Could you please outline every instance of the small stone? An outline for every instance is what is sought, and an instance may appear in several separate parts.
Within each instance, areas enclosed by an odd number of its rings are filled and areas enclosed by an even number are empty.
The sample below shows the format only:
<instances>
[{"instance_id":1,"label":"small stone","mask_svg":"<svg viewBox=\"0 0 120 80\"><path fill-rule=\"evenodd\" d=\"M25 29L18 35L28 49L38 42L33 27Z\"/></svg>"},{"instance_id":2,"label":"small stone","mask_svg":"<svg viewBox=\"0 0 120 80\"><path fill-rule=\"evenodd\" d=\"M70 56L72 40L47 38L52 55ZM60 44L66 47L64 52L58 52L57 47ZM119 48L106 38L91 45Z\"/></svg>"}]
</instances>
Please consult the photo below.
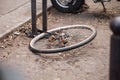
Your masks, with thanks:
<instances>
[{"instance_id":1,"label":"small stone","mask_svg":"<svg viewBox=\"0 0 120 80\"><path fill-rule=\"evenodd\" d=\"M14 32L14 36L15 35L19 36L20 34L20 32Z\"/></svg>"},{"instance_id":2,"label":"small stone","mask_svg":"<svg viewBox=\"0 0 120 80\"><path fill-rule=\"evenodd\" d=\"M13 38L13 36L9 36L9 39L12 40Z\"/></svg>"},{"instance_id":3,"label":"small stone","mask_svg":"<svg viewBox=\"0 0 120 80\"><path fill-rule=\"evenodd\" d=\"M7 44L6 42L6 45L11 46L13 46L12 43L8 42Z\"/></svg>"},{"instance_id":4,"label":"small stone","mask_svg":"<svg viewBox=\"0 0 120 80\"><path fill-rule=\"evenodd\" d=\"M0 46L0 48L5 49L5 46Z\"/></svg>"},{"instance_id":5,"label":"small stone","mask_svg":"<svg viewBox=\"0 0 120 80\"><path fill-rule=\"evenodd\" d=\"M58 53L60 55L63 53Z\"/></svg>"}]
</instances>

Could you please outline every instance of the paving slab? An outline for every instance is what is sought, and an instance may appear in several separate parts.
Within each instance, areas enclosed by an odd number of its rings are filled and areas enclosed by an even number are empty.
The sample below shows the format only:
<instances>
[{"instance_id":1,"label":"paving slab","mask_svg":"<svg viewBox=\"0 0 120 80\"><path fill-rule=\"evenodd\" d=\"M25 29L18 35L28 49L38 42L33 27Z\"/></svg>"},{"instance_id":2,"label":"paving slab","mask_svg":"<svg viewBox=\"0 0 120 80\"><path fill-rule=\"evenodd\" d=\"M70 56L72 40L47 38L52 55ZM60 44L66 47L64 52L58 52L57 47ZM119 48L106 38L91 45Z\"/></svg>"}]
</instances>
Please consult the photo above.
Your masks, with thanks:
<instances>
[{"instance_id":1,"label":"paving slab","mask_svg":"<svg viewBox=\"0 0 120 80\"><path fill-rule=\"evenodd\" d=\"M5 9L6 11L3 10L4 16L0 10L1 13L0 14L1 15L0 20L0 38L1 38L8 34L13 30L16 28L17 28L26 22L31 19L31 4L30 0L29 1L27 0L22 1L24 0L20 1L20 2L19 1L15 4L19 3L21 2L22 3L18 5L10 8L9 10L8 7ZM43 13L42 12L42 0L37 0L37 14ZM50 0L48 0L48 9L51 5L51 4ZM13 1L14 3L14 0Z\"/></svg>"},{"instance_id":2,"label":"paving slab","mask_svg":"<svg viewBox=\"0 0 120 80\"><path fill-rule=\"evenodd\" d=\"M29 0L1 0L0 3L0 14L3 15L4 15L10 12L15 10L16 9L29 2Z\"/></svg>"}]
</instances>

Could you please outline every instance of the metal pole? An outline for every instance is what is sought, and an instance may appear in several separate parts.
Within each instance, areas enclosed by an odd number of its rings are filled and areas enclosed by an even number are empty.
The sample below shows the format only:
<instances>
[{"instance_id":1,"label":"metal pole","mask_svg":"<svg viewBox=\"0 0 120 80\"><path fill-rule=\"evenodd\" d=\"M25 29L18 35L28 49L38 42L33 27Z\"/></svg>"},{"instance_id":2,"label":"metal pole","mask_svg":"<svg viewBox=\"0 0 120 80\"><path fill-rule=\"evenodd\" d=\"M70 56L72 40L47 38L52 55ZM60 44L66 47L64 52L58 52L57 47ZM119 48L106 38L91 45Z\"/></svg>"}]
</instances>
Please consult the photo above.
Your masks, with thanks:
<instances>
[{"instance_id":1,"label":"metal pole","mask_svg":"<svg viewBox=\"0 0 120 80\"><path fill-rule=\"evenodd\" d=\"M115 18L112 22L111 21L110 27L113 32L113 35L111 37L111 43L110 47L111 45L110 52L110 80L120 80L120 17Z\"/></svg>"},{"instance_id":2,"label":"metal pole","mask_svg":"<svg viewBox=\"0 0 120 80\"><path fill-rule=\"evenodd\" d=\"M43 27L43 32L47 32L47 0L42 0L42 5L43 17L42 15L43 23L42 21L43 25L42 24Z\"/></svg>"},{"instance_id":3,"label":"metal pole","mask_svg":"<svg viewBox=\"0 0 120 80\"><path fill-rule=\"evenodd\" d=\"M37 34L36 21L37 20L36 13L36 0L31 0L31 7L32 11L31 9L32 13L31 11L32 15L31 13L32 17L32 33L33 37L34 35L38 35Z\"/></svg>"}]
</instances>

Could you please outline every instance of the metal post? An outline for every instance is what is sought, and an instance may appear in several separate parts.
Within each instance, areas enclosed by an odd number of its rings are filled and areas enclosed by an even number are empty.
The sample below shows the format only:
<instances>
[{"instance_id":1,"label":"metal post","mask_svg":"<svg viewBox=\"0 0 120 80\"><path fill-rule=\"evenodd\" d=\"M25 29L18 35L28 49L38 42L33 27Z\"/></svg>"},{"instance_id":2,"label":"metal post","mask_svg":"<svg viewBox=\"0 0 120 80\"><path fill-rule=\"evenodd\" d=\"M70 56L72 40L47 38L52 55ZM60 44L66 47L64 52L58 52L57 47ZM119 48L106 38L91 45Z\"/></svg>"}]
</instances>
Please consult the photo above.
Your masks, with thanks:
<instances>
[{"instance_id":1,"label":"metal post","mask_svg":"<svg viewBox=\"0 0 120 80\"><path fill-rule=\"evenodd\" d=\"M32 17L32 33L33 37L35 35L37 35L36 20L37 20L36 15L36 0L31 0L31 11L32 15L31 13Z\"/></svg>"},{"instance_id":2,"label":"metal post","mask_svg":"<svg viewBox=\"0 0 120 80\"><path fill-rule=\"evenodd\" d=\"M110 50L111 48L110 53L110 80L120 80L120 17L115 18L112 22L111 21L110 27L113 32L113 35L111 37L111 45L109 46L111 46Z\"/></svg>"},{"instance_id":3,"label":"metal post","mask_svg":"<svg viewBox=\"0 0 120 80\"><path fill-rule=\"evenodd\" d=\"M42 5L43 17L42 16L43 22L43 26L42 24L43 28L43 32L47 32L47 0L42 0Z\"/></svg>"}]
</instances>

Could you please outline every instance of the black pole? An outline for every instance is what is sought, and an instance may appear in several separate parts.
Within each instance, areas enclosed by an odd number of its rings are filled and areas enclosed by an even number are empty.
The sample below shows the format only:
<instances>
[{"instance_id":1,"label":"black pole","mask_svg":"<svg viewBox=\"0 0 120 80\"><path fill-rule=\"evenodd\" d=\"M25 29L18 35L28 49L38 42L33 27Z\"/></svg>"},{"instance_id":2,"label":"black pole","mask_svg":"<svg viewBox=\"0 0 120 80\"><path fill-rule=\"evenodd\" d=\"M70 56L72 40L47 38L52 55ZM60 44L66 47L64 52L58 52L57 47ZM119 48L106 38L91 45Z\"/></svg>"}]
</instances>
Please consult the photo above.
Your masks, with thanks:
<instances>
[{"instance_id":1,"label":"black pole","mask_svg":"<svg viewBox=\"0 0 120 80\"><path fill-rule=\"evenodd\" d=\"M32 17L32 33L33 37L35 35L37 35L36 20L37 20L36 13L36 0L31 0L31 11L32 15L31 13Z\"/></svg>"},{"instance_id":2,"label":"black pole","mask_svg":"<svg viewBox=\"0 0 120 80\"><path fill-rule=\"evenodd\" d=\"M42 5L43 17L42 16L43 22L42 20L43 24L42 27L43 25L43 32L47 32L47 0L42 0Z\"/></svg>"},{"instance_id":3,"label":"black pole","mask_svg":"<svg viewBox=\"0 0 120 80\"><path fill-rule=\"evenodd\" d=\"M113 35L111 37L111 43L110 47L111 45L110 56L110 80L120 80L120 17L115 18L112 22L111 21L110 27L113 32Z\"/></svg>"}]
</instances>

